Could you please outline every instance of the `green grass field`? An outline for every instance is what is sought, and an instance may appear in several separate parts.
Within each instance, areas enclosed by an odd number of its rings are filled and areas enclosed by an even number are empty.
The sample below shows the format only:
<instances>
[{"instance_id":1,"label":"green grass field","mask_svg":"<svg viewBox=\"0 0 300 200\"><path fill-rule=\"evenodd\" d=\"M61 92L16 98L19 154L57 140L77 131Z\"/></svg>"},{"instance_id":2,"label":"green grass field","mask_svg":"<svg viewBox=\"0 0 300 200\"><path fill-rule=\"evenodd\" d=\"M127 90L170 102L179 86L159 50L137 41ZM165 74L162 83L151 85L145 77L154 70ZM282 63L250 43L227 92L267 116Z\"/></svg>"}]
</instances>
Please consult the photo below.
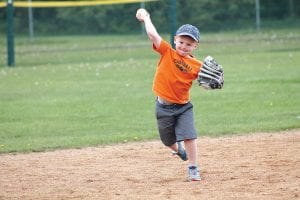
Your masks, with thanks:
<instances>
[{"instance_id":1,"label":"green grass field","mask_svg":"<svg viewBox=\"0 0 300 200\"><path fill-rule=\"evenodd\" d=\"M5 37L0 37L0 152L25 152L51 150L58 148L75 148L133 141L159 139L156 128L156 122L154 116L154 102L155 98L151 90L153 77L158 59L158 55L151 50L151 45L146 36L138 35L126 36L53 37L35 38L33 42L26 38L15 38L16 66L11 68L6 66L6 44ZM202 60L206 55L212 55L222 64L225 71L225 86L223 90L209 91L199 88L195 82L191 94L192 101L194 105L196 124L200 137L205 135L214 136L229 134L238 134L262 131L270 132L300 127L300 29L281 30L260 32L232 32L208 34L202 34L202 42L194 55ZM165 39L169 40L169 36L164 36Z\"/></svg>"}]
</instances>

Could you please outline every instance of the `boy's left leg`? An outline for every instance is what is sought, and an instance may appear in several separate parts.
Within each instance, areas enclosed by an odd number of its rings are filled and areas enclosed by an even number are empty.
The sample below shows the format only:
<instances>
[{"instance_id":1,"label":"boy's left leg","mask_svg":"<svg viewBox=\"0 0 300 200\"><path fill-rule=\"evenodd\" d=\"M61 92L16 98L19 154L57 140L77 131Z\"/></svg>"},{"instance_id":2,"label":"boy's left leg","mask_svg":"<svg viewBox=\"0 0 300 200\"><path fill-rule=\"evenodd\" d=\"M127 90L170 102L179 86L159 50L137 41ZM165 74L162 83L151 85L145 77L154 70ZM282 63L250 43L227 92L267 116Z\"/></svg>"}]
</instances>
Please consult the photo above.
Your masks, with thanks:
<instances>
[{"instance_id":1,"label":"boy's left leg","mask_svg":"<svg viewBox=\"0 0 300 200\"><path fill-rule=\"evenodd\" d=\"M199 181L201 180L200 173L197 166L197 146L196 139L193 139L189 140L185 140L184 142L186 151L189 159L188 168L188 180L191 181Z\"/></svg>"},{"instance_id":2,"label":"boy's left leg","mask_svg":"<svg viewBox=\"0 0 300 200\"><path fill-rule=\"evenodd\" d=\"M197 142L196 144L197 135L194 122L193 105L189 103L183 107L182 108L180 114L177 119L177 124L175 129L176 131L176 136L178 141L183 140L188 159L188 180L191 181L199 181L201 180L200 175L200 173L197 166Z\"/></svg>"},{"instance_id":3,"label":"boy's left leg","mask_svg":"<svg viewBox=\"0 0 300 200\"><path fill-rule=\"evenodd\" d=\"M181 107L178 111L177 123L175 129L177 141L184 141L185 151L186 149L188 159L189 161L189 165L196 165L197 152L197 148L196 143L197 134L194 122L194 119L193 106L191 103L187 103L187 104Z\"/></svg>"},{"instance_id":4,"label":"boy's left leg","mask_svg":"<svg viewBox=\"0 0 300 200\"><path fill-rule=\"evenodd\" d=\"M185 149L187 153L189 159L188 160L189 167L190 166L196 166L197 164L197 148L196 139L192 139L190 140L185 140L184 143Z\"/></svg>"}]
</instances>

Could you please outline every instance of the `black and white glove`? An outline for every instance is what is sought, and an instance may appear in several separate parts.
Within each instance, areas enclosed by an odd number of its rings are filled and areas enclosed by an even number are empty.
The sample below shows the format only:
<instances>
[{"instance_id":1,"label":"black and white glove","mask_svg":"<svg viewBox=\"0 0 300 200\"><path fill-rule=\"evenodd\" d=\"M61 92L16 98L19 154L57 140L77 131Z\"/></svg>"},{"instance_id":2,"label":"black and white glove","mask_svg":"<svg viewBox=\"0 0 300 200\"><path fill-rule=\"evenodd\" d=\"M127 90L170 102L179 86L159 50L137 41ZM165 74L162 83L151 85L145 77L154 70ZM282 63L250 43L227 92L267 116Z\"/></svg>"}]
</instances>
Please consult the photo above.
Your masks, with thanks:
<instances>
[{"instance_id":1,"label":"black and white glove","mask_svg":"<svg viewBox=\"0 0 300 200\"><path fill-rule=\"evenodd\" d=\"M209 56L207 56L204 60L203 66L201 68L198 74L198 76L197 80L199 84L199 86L201 86L206 89L222 89L224 84L224 74L222 66L217 63L213 57Z\"/></svg>"}]
</instances>

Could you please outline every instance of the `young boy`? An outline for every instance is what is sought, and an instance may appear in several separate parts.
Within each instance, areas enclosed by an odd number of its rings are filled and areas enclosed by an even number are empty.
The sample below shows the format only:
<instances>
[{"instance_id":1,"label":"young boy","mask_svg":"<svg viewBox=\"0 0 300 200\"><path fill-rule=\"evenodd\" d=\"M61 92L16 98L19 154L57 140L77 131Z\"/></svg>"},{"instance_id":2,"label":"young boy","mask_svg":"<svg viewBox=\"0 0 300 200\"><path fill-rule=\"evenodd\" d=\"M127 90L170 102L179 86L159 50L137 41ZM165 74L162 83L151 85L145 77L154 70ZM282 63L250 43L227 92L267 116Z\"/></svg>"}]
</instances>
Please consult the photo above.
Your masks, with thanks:
<instances>
[{"instance_id":1,"label":"young boy","mask_svg":"<svg viewBox=\"0 0 300 200\"><path fill-rule=\"evenodd\" d=\"M188 181L200 181L201 179L197 164L197 143L196 145L197 134L195 128L194 121L193 106L190 101L189 91L192 85L192 81L196 79L202 65L202 62L193 57L192 53L198 45L200 37L199 30L195 27L189 24L185 24L178 29L174 38L175 50L171 48L171 45L161 38L151 20L149 13L144 9L137 9L136 18L144 24L146 32L153 45L153 49L161 55L156 71L153 84L153 90L157 97L156 106L156 117L161 141L180 157L184 161L188 160ZM185 150L181 144L181 141L184 141Z\"/></svg>"}]
</instances>

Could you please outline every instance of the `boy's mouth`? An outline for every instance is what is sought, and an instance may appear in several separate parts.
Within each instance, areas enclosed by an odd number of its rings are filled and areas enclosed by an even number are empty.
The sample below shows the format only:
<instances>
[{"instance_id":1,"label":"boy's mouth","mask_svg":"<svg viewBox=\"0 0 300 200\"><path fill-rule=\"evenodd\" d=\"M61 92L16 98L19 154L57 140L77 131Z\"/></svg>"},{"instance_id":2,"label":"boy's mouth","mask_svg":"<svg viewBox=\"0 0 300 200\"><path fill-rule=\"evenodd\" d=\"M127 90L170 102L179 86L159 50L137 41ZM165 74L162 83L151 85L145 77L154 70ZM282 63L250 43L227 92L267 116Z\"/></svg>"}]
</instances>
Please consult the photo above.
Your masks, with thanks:
<instances>
[{"instance_id":1,"label":"boy's mouth","mask_svg":"<svg viewBox=\"0 0 300 200\"><path fill-rule=\"evenodd\" d=\"M188 54L188 52L180 49L177 50L178 54L181 54L179 55L184 56Z\"/></svg>"}]
</instances>

